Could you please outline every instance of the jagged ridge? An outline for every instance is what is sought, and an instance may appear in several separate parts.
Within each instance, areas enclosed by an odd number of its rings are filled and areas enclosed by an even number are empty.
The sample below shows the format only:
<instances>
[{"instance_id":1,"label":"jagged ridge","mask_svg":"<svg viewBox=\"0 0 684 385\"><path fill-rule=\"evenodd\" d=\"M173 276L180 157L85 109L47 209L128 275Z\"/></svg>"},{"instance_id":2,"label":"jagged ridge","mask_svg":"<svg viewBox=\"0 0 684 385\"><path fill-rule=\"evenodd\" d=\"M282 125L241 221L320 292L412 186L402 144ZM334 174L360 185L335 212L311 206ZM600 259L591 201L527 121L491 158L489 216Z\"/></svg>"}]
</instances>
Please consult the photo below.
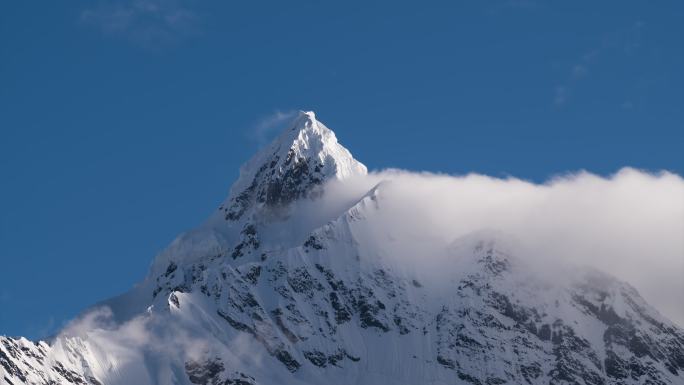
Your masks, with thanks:
<instances>
[{"instance_id":1,"label":"jagged ridge","mask_svg":"<svg viewBox=\"0 0 684 385\"><path fill-rule=\"evenodd\" d=\"M451 279L437 286L430 275L405 269L386 256L387 244L367 231L378 226L377 217L383 213L383 185L376 186L340 215L321 227L311 229L301 242L286 247L265 249L259 241L270 226L288 226L289 211L294 201L319 199L325 180L346 178L367 172L311 113L302 113L287 131L245 165L228 198L205 226L182 236L157 258L148 278L131 293L105 303L112 311L97 314L110 322L81 322L79 328L68 328L50 344L0 337L0 380L10 384L169 384L377 384L382 383L487 384L681 384L684 370L684 332L648 305L632 287L600 272L577 268L565 282L549 282L514 254L505 237L489 232L476 233L444 248L447 257L440 269L448 272ZM143 342L120 339L120 335L146 336Z\"/></svg>"}]
</instances>

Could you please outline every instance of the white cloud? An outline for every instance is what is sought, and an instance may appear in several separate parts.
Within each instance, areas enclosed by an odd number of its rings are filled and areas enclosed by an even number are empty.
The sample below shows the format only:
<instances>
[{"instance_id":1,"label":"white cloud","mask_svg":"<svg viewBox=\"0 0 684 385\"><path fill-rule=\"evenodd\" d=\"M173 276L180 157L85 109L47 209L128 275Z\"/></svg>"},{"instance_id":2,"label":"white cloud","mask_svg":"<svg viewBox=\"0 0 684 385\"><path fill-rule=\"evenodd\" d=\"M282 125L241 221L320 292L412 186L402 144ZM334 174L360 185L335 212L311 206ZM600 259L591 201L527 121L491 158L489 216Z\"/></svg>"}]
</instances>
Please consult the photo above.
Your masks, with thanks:
<instances>
[{"instance_id":1,"label":"white cloud","mask_svg":"<svg viewBox=\"0 0 684 385\"><path fill-rule=\"evenodd\" d=\"M602 56L614 55L617 54L622 56L621 61L627 62L625 55L629 56L637 53L641 45L644 23L640 21L636 21L633 25L615 30L602 34L593 48L588 50L581 54L575 62L570 65L569 71L560 85L555 87L553 101L556 106L562 106L567 102L579 82L588 77L591 68L595 66L597 61L601 60Z\"/></svg>"},{"instance_id":2,"label":"white cloud","mask_svg":"<svg viewBox=\"0 0 684 385\"><path fill-rule=\"evenodd\" d=\"M349 182L330 184L332 200L353 196L383 180L392 180L381 187L381 203L386 208L376 225L397 238L430 239L432 243L445 245L457 238L484 229L495 229L520 241L536 264L574 264L591 266L613 275L637 288L646 300L671 319L684 326L684 307L681 302L684 288L684 180L678 175L666 172L653 174L626 167L611 177L603 177L584 172L557 177L541 185L514 178L501 179L475 174L460 177L399 171L382 171ZM423 257L418 250L410 250L411 244L401 246L411 258Z\"/></svg>"},{"instance_id":3,"label":"white cloud","mask_svg":"<svg viewBox=\"0 0 684 385\"><path fill-rule=\"evenodd\" d=\"M669 318L684 326L684 309L681 303L684 280L684 179L676 174L661 172L656 174L625 168L609 178L583 172L563 175L540 184L514 178L497 178L476 174L456 176L388 170L346 180L329 182L321 200L302 202L297 211L302 215L318 216L318 222L339 213L380 182L377 215L370 217L372 240L380 234L390 235L393 244L385 251L410 272L414 266L451 276L452 271L444 268L438 252L459 238L484 229L494 229L519 241L527 254L517 256L549 275L549 279L559 278L555 265L587 265L609 273L635 286L647 300ZM117 325L110 308L102 307L85 314L65 327L60 336L85 336L91 353L100 364L95 373L100 378L122 374L117 383L130 383L151 373L144 363L154 356L154 372L159 383L172 383L174 367L182 367L185 362L221 356L229 368L231 362L259 369L264 351L249 335L239 333L227 341L215 333L210 318L200 311L189 311L168 317L166 312L149 312ZM192 306L192 293L186 299L181 298L181 306ZM197 317L182 317L183 313L202 315ZM382 248L389 243L381 240Z\"/></svg>"},{"instance_id":4,"label":"white cloud","mask_svg":"<svg viewBox=\"0 0 684 385\"><path fill-rule=\"evenodd\" d=\"M106 379L108 383L147 383L145 379L149 379L149 383L177 383L177 368L183 368L186 362L202 362L218 357L227 360L226 365L229 369L233 362L243 361L256 368L260 367L263 352L249 334L239 333L227 340L213 334L213 329L207 327L208 318L198 317L201 324L193 323L193 320L170 316L163 311L159 314L153 311L149 311L124 322L117 323L111 309L105 305L90 310L68 324L55 339L52 355L56 357L71 357L71 342L64 342L71 338L75 337L88 342L81 346L81 353L93 359L99 364L91 368L98 379Z\"/></svg>"},{"instance_id":5,"label":"white cloud","mask_svg":"<svg viewBox=\"0 0 684 385\"><path fill-rule=\"evenodd\" d=\"M586 65L581 64L577 64L573 67L572 72L572 74L574 78L580 78L586 75L588 71Z\"/></svg>"},{"instance_id":6,"label":"white cloud","mask_svg":"<svg viewBox=\"0 0 684 385\"><path fill-rule=\"evenodd\" d=\"M263 117L258 121L248 130L247 134L249 138L256 141L262 147L275 133L283 131L283 125L290 122L296 116L297 112L296 110L283 111L277 110L272 113Z\"/></svg>"},{"instance_id":7,"label":"white cloud","mask_svg":"<svg viewBox=\"0 0 684 385\"><path fill-rule=\"evenodd\" d=\"M122 37L141 45L151 47L172 43L196 32L199 19L196 13L184 6L181 0L129 0L120 2L112 1L99 1L95 7L87 9L81 12L81 20L84 24L91 25L100 29L107 35Z\"/></svg>"}]
</instances>

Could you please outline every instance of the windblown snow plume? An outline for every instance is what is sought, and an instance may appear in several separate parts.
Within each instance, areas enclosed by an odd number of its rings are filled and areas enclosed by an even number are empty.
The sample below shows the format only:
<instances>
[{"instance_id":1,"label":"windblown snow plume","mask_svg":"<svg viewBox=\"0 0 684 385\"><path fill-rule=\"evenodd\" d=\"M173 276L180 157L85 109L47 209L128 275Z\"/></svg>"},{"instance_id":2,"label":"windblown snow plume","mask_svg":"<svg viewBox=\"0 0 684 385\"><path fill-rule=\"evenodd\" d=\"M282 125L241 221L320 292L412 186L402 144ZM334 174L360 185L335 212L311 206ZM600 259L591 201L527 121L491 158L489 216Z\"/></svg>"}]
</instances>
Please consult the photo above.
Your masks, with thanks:
<instances>
[{"instance_id":1,"label":"windblown snow plume","mask_svg":"<svg viewBox=\"0 0 684 385\"><path fill-rule=\"evenodd\" d=\"M244 165L228 196L204 225L181 235L155 258L147 278L131 291L93 306L50 341L34 343L23 338L0 337L0 384L220 384L229 385L322 384L340 385L413 384L581 384L592 385L681 384L684 379L684 314L680 299L684 289L684 182L680 176L665 172L653 174L626 168L607 178L580 171L537 184L513 178L501 179L478 175L454 176L391 170L370 173L311 112L301 112L280 136Z\"/></svg>"}]
</instances>

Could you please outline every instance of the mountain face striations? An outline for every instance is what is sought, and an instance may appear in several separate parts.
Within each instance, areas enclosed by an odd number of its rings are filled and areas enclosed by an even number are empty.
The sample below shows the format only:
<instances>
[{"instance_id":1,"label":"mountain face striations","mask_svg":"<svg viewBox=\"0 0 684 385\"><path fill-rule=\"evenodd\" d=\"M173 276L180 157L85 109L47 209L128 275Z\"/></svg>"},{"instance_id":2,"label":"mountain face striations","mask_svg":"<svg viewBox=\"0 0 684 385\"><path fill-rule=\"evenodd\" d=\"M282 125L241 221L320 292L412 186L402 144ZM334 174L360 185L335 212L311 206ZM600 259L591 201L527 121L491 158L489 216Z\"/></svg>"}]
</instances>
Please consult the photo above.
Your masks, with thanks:
<instances>
[{"instance_id":1,"label":"mountain face striations","mask_svg":"<svg viewBox=\"0 0 684 385\"><path fill-rule=\"evenodd\" d=\"M385 205L386 182L381 183L351 199L341 199L336 206L323 205L328 183L350 183L368 172L338 141L334 133L317 120L312 112L302 112L278 138L244 165L227 198L201 227L181 235L156 257L145 280L129 292L91 307L50 341L33 342L23 338L0 337L0 384L33 384L201 384L224 385L329 384L461 384L484 385L515 384L684 384L684 331L648 305L630 285L599 271L575 267L561 280L548 280L504 234L484 230L441 244L431 243L430 252L440 254L438 273L421 268L421 240L400 242L382 226L381 218L392 208ZM392 257L395 250L408 247L416 250L412 268Z\"/></svg>"}]
</instances>

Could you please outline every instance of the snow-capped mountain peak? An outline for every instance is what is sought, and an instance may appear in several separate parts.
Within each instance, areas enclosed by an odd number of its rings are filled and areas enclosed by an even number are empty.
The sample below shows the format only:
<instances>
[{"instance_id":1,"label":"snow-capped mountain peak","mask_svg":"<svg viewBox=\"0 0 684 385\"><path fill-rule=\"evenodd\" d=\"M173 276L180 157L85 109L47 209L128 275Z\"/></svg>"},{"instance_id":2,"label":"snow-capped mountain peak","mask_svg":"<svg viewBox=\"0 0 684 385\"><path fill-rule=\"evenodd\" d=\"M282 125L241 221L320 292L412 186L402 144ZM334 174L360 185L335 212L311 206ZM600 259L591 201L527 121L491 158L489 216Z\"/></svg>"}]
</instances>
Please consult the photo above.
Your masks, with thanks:
<instances>
[{"instance_id":1,"label":"snow-capped mountain peak","mask_svg":"<svg viewBox=\"0 0 684 385\"><path fill-rule=\"evenodd\" d=\"M280 136L243 166L228 198L205 224L179 237L156 258L147 279L129 293L104 302L86 312L49 343L0 336L0 384L122 385L127 384L227 385L400 384L471 385L531 384L594 385L681 384L684 373L684 331L648 305L632 287L608 275L581 269L572 270L567 279L550 280L524 258L525 249L505 235L489 229L442 241L431 236L432 228L418 230L411 216L391 217L392 180L379 183L340 203L338 209L324 211L325 181L340 181L367 172L311 112L302 112Z\"/></svg>"},{"instance_id":2,"label":"snow-capped mountain peak","mask_svg":"<svg viewBox=\"0 0 684 385\"><path fill-rule=\"evenodd\" d=\"M322 123L317 120L313 111L302 111L282 134L241 167L239 179L231 187L230 195L221 206L225 219L232 221L240 220L250 208L267 207L271 208L284 206L299 198L306 197L315 197L323 183L331 179L342 180L355 175L365 175L367 171L366 167L352 157L351 153L338 142L335 134Z\"/></svg>"},{"instance_id":3,"label":"snow-capped mountain peak","mask_svg":"<svg viewBox=\"0 0 684 385\"><path fill-rule=\"evenodd\" d=\"M292 213L292 204L299 200L315 200L321 196L325 182L336 180L340 181L356 176L367 175L367 168L353 157L351 153L337 141L336 134L317 119L313 111L300 111L281 134L241 166L239 179L232 185L229 195L204 225L179 236L161 253L156 257L148 278L155 279L165 272L170 264L178 266L226 252L235 259L239 258L256 257L268 241L269 234L281 234L280 238L289 238L288 243L320 225L285 223ZM299 230L297 235L292 235L292 229ZM271 227L270 231L264 231L264 227Z\"/></svg>"}]
</instances>

